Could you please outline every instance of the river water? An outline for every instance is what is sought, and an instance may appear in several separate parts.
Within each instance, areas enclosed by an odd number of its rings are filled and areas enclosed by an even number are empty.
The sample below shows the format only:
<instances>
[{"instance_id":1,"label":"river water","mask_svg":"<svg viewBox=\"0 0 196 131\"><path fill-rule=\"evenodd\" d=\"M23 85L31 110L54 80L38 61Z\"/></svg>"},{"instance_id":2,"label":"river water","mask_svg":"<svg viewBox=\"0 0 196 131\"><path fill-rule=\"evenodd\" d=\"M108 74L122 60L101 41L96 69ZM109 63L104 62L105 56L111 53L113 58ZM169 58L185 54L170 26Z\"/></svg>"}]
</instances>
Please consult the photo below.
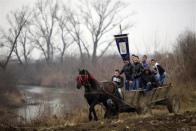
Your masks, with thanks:
<instances>
[{"instance_id":1,"label":"river water","mask_svg":"<svg viewBox=\"0 0 196 131\"><path fill-rule=\"evenodd\" d=\"M69 88L59 88L57 87L53 88L49 87L33 86L28 86L24 85L26 86L18 86L18 89L24 94L26 102L25 106L21 107L16 109L16 113L21 117L18 118L21 118L26 121L34 120L35 119L43 115L53 115L60 116L64 114L72 112L74 109L81 108L83 105L84 107L85 101L83 95L83 91Z\"/></svg>"}]
</instances>

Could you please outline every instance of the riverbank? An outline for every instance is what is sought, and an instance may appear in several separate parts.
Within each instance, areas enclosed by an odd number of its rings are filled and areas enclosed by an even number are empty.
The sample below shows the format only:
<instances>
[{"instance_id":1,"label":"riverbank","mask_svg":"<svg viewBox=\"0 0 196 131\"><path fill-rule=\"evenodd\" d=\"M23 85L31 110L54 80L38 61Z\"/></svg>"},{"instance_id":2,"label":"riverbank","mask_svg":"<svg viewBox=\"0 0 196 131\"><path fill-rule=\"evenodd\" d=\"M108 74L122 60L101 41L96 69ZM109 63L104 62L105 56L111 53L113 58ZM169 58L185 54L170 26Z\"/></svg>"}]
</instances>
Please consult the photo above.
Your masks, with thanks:
<instances>
[{"instance_id":1,"label":"riverbank","mask_svg":"<svg viewBox=\"0 0 196 131\"><path fill-rule=\"evenodd\" d=\"M24 95L25 99L25 103L20 106L16 106L8 107L10 108L3 106L5 107L0 108L0 114L3 114L3 117L0 118L0 123L4 123L6 125L14 126L23 123L36 123L39 121L40 124L44 123L42 122L48 120L48 118L58 117L58 119L63 116L66 116L62 118L68 120L67 115L71 116L73 110L84 105L85 100L83 98L82 89L81 91L77 90L77 93L74 89L68 88L60 88L62 87L55 88L51 87L51 88L47 87L27 85L19 85L21 86L17 86L17 90ZM14 102L14 98L12 97L12 98Z\"/></svg>"},{"instance_id":2,"label":"riverbank","mask_svg":"<svg viewBox=\"0 0 196 131\"><path fill-rule=\"evenodd\" d=\"M21 107L25 105L25 98L23 94L15 87L10 88L6 87L8 88L0 88L0 122L1 124L6 123L15 123L17 118L19 117L17 113L14 112L15 109Z\"/></svg>"},{"instance_id":3,"label":"riverbank","mask_svg":"<svg viewBox=\"0 0 196 131\"><path fill-rule=\"evenodd\" d=\"M17 88L17 79L12 71L8 70L4 70L0 69L0 107L5 108L19 107L23 105L25 102L24 96Z\"/></svg>"},{"instance_id":4,"label":"riverbank","mask_svg":"<svg viewBox=\"0 0 196 131\"><path fill-rule=\"evenodd\" d=\"M0 93L0 107L13 108L19 107L25 104L25 100L24 95L15 87L10 88L12 87L8 88L1 88Z\"/></svg>"}]
</instances>

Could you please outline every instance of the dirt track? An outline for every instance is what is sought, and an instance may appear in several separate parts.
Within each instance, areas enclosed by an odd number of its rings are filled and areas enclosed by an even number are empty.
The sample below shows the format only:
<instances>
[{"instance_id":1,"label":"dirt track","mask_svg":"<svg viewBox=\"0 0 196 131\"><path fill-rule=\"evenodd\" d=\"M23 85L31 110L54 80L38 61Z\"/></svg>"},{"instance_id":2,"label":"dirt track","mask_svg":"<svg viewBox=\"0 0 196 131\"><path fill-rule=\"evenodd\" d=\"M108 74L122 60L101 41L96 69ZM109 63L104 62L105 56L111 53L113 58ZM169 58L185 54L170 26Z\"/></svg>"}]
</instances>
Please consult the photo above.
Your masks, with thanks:
<instances>
[{"instance_id":1,"label":"dirt track","mask_svg":"<svg viewBox=\"0 0 196 131\"><path fill-rule=\"evenodd\" d=\"M165 117L161 116L153 116L145 118L140 118L135 120L127 118L127 119L122 120L118 120L108 121L110 120L103 122L94 122L87 124L78 125L73 127L64 127L56 129L57 130L71 130L75 131L76 130L80 131L83 130L83 131L88 130L101 130L105 131L114 130L112 131L117 130L122 131L120 130L127 131L165 131L169 130L176 131L196 131L196 112L186 112L186 113L179 115L169 115Z\"/></svg>"},{"instance_id":2,"label":"dirt track","mask_svg":"<svg viewBox=\"0 0 196 131\"><path fill-rule=\"evenodd\" d=\"M127 117L114 120L102 120L95 122L93 122L85 123L73 126L65 126L65 125L53 127L48 127L30 128L26 127L20 128L10 128L7 130L28 131L89 131L93 130L106 131L196 131L196 112L190 112L186 112L178 115L170 114L161 115L149 116L143 116L136 118L131 117L127 116Z\"/></svg>"}]
</instances>

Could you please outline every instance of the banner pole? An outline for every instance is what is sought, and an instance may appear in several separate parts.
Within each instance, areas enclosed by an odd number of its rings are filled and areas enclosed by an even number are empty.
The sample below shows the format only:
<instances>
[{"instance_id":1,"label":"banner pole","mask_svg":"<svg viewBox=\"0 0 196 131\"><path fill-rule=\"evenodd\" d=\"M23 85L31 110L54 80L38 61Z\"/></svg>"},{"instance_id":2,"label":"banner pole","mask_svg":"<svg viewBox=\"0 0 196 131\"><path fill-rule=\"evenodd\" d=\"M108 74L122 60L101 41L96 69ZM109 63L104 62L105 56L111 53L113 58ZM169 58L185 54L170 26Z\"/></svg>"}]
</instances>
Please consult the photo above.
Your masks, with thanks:
<instances>
[{"instance_id":1,"label":"banner pole","mask_svg":"<svg viewBox=\"0 0 196 131\"><path fill-rule=\"evenodd\" d=\"M121 24L119 25L120 31L121 36L122 35L122 31Z\"/></svg>"}]
</instances>

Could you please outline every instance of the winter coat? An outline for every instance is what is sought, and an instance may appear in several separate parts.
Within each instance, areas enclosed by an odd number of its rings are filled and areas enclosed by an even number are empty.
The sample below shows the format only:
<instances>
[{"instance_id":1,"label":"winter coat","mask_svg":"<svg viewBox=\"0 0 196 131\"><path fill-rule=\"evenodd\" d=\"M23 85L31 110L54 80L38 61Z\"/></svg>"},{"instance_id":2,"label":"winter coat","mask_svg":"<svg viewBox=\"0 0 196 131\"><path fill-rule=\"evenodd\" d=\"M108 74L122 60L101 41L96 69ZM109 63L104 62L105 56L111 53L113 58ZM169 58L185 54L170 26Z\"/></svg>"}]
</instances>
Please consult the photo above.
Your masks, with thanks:
<instances>
[{"instance_id":1,"label":"winter coat","mask_svg":"<svg viewBox=\"0 0 196 131\"><path fill-rule=\"evenodd\" d=\"M155 77L149 69L149 74L145 74L143 71L140 81L141 79L141 83L144 88L147 84L148 83L150 82L152 85L152 87L158 87L159 84L158 83L155 78Z\"/></svg>"},{"instance_id":2,"label":"winter coat","mask_svg":"<svg viewBox=\"0 0 196 131\"><path fill-rule=\"evenodd\" d=\"M133 66L133 78L136 79L140 77L144 69L141 63L134 63Z\"/></svg>"},{"instance_id":3,"label":"winter coat","mask_svg":"<svg viewBox=\"0 0 196 131\"><path fill-rule=\"evenodd\" d=\"M133 75L133 65L131 63L127 63L129 64L124 65L120 73L120 74L124 73L126 78L126 80L133 80L132 73Z\"/></svg>"}]
</instances>

